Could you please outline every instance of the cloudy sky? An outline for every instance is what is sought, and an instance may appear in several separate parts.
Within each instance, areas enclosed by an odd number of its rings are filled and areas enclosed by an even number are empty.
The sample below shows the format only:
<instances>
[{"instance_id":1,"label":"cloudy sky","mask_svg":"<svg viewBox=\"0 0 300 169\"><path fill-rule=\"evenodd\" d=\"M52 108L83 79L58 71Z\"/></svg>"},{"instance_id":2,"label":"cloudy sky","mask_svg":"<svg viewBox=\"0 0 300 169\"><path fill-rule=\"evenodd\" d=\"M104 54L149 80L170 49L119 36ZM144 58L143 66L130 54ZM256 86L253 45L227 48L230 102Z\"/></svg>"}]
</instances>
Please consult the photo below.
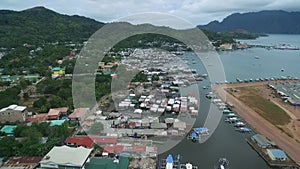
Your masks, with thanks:
<instances>
[{"instance_id":1,"label":"cloudy sky","mask_svg":"<svg viewBox=\"0 0 300 169\"><path fill-rule=\"evenodd\" d=\"M57 12L65 14L73 15L77 14L96 19L97 20L107 22L118 20L119 18L138 13L149 12L157 12L170 14L182 18L195 25L201 24L205 24L216 19L220 21L227 16L236 12L241 12L241 13L254 11L280 9L290 11L300 11L300 0L0 0L0 9L22 10L37 6L44 6Z\"/></svg>"}]
</instances>

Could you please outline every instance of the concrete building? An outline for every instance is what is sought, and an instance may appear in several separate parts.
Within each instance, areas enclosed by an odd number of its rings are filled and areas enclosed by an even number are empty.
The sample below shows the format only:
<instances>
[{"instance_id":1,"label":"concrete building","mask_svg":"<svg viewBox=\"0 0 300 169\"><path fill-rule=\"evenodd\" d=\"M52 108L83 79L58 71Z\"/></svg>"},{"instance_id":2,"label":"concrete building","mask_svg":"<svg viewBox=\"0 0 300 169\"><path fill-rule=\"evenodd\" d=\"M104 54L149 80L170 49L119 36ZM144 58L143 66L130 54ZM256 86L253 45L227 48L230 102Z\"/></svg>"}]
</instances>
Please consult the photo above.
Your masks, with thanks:
<instances>
[{"instance_id":1,"label":"concrete building","mask_svg":"<svg viewBox=\"0 0 300 169\"><path fill-rule=\"evenodd\" d=\"M25 106L19 106L14 104L7 107L1 109L0 112L0 122L4 123L5 122L18 122L16 121L24 122L26 119L28 115L27 107Z\"/></svg>"},{"instance_id":2,"label":"concrete building","mask_svg":"<svg viewBox=\"0 0 300 169\"><path fill-rule=\"evenodd\" d=\"M87 162L92 151L92 149L81 147L74 148L66 146L56 146L52 148L40 162L40 167L43 168L49 168L53 169L58 168L67 168L80 169L84 168L86 162Z\"/></svg>"}]
</instances>

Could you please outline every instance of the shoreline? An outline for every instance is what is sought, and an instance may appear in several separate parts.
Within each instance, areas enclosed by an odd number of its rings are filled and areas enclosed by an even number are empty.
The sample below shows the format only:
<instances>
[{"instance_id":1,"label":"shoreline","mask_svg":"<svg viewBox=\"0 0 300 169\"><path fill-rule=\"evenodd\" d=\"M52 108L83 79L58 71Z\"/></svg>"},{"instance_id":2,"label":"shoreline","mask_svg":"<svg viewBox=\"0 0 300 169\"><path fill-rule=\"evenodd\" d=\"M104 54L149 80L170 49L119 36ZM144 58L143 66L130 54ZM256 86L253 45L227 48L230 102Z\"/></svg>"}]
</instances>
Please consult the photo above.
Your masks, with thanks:
<instances>
[{"instance_id":1,"label":"shoreline","mask_svg":"<svg viewBox=\"0 0 300 169\"><path fill-rule=\"evenodd\" d=\"M265 85L271 82L252 82L250 83L238 83L226 84L216 85L212 87L213 92L214 92L225 102L231 102L234 106L233 110L254 130L259 133L265 136L269 139L273 141L282 149L287 153L287 155L299 165L300 165L300 143L299 143L277 127L261 116L252 109L246 105L241 101L226 91L227 88L244 87L249 86L256 86ZM275 81L278 82L288 82L286 81Z\"/></svg>"}]
</instances>

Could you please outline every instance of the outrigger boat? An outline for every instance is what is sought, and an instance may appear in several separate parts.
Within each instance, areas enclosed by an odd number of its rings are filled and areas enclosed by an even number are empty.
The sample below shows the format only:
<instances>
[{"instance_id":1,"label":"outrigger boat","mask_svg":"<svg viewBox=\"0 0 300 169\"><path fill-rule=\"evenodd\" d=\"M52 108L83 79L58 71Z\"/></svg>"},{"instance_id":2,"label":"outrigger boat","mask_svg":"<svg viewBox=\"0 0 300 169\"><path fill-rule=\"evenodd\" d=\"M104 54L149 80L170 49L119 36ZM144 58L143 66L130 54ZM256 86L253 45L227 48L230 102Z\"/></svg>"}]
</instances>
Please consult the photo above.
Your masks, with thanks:
<instances>
[{"instance_id":1,"label":"outrigger boat","mask_svg":"<svg viewBox=\"0 0 300 169\"><path fill-rule=\"evenodd\" d=\"M193 142L200 141L201 137L204 136L209 135L209 131L208 128L193 128L191 132L188 136L187 139L189 139L193 141Z\"/></svg>"}]
</instances>

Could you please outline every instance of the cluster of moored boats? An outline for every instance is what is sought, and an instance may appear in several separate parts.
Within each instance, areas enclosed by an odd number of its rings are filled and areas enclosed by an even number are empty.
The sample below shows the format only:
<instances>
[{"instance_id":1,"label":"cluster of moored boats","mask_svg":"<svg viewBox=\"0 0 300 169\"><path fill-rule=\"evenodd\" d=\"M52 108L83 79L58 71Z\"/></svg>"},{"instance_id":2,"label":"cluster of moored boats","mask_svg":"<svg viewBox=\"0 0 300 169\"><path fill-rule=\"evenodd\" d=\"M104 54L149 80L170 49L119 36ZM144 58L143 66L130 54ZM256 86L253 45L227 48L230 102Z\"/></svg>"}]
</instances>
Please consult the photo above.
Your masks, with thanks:
<instances>
[{"instance_id":1,"label":"cluster of moored boats","mask_svg":"<svg viewBox=\"0 0 300 169\"><path fill-rule=\"evenodd\" d=\"M186 163L181 163L182 157L181 155L177 155L174 159L172 155L173 154L169 154L166 159L162 159L160 162L160 164L159 169L198 169L198 166L192 164L188 162ZM223 158L220 158L218 162L214 167L216 169L229 169L229 162L226 158L222 157Z\"/></svg>"},{"instance_id":2,"label":"cluster of moored boats","mask_svg":"<svg viewBox=\"0 0 300 169\"><path fill-rule=\"evenodd\" d=\"M239 115L237 115L230 110L228 109L224 109L223 112L223 114L226 114L226 117L225 122L232 124L235 128L235 130L243 133L251 132L253 131L249 128L245 126L247 125L237 116Z\"/></svg>"}]
</instances>

